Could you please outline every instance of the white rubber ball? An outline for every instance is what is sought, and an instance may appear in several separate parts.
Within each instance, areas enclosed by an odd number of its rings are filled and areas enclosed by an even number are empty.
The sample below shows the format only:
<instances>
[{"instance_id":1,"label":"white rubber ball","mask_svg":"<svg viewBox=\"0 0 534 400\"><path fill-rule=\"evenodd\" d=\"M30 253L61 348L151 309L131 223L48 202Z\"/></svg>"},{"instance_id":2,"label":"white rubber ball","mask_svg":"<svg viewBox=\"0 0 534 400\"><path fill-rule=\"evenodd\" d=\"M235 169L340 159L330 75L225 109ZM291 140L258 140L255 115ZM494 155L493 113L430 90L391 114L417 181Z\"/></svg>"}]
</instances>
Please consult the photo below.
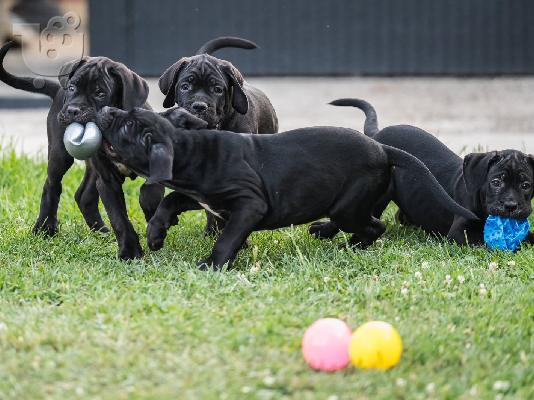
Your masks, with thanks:
<instances>
[{"instance_id":1,"label":"white rubber ball","mask_svg":"<svg viewBox=\"0 0 534 400\"><path fill-rule=\"evenodd\" d=\"M86 160L96 153L96 151L100 148L102 141L102 135L97 125L92 122L88 122L85 127L78 123L71 123L65 130L63 142L68 153L73 157L80 160Z\"/></svg>"}]
</instances>

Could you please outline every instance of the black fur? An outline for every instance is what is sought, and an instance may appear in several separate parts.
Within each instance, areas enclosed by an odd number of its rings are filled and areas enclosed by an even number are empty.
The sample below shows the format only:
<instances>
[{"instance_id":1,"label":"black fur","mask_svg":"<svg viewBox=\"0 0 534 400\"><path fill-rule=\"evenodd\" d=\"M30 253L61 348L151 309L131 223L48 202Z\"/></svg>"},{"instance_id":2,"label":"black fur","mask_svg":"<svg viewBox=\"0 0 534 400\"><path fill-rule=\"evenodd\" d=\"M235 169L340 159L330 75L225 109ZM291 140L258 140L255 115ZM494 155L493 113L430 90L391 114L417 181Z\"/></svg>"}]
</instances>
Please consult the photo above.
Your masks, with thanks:
<instances>
[{"instance_id":1,"label":"black fur","mask_svg":"<svg viewBox=\"0 0 534 400\"><path fill-rule=\"evenodd\" d=\"M390 199L396 202L409 200L410 207L402 207L400 218L403 222L418 226L430 233L446 236L460 244L483 245L483 226L489 214L519 219L527 218L532 213L531 200L534 194L532 186L534 181L534 157L515 150L494 151L487 153L473 153L466 156L463 160L432 135L425 131L416 127L405 125L393 126L379 130L375 111L369 103L359 99L341 99L330 103L334 105L359 107L366 113L365 134L380 142L403 150L415 156L424 163L451 197L458 203L478 216L480 221L470 221L445 209L434 202L425 183L416 179L410 170L398 174L383 205L375 210L375 216L379 217ZM314 232L319 232L322 227L330 233L334 228L330 226L317 224ZM525 242L532 243L533 236L531 232Z\"/></svg>"},{"instance_id":2,"label":"black fur","mask_svg":"<svg viewBox=\"0 0 534 400\"><path fill-rule=\"evenodd\" d=\"M370 245L385 231L385 226L371 215L391 182L400 171L411 170L415 177L432 187L435 201L467 218L476 219L474 215L456 204L447 194L421 162L403 151L379 143L351 129L328 127L305 128L274 135L254 135L203 129L193 132L176 128L156 113L140 109L129 112L106 107L99 114L99 123L106 139L111 143L117 161L123 163L139 174L176 191L165 198L149 223L147 234L149 246L153 249L161 248L168 227L177 222L176 214L186 209L198 208L200 204L227 221L210 256L199 263L202 268L212 265L217 268L233 260L250 233L255 230L272 229L309 222L328 215L342 230L353 234L350 243L364 248Z\"/></svg>"}]
</instances>

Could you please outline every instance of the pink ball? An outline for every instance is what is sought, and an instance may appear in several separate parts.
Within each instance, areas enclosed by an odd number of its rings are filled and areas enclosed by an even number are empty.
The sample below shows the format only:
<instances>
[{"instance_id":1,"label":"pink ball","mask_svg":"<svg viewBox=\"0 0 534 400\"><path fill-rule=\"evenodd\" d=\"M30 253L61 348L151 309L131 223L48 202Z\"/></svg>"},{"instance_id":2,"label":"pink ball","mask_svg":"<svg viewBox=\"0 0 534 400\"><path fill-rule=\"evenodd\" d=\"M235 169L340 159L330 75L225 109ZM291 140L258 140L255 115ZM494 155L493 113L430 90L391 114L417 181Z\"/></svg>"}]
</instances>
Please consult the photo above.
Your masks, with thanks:
<instances>
[{"instance_id":1,"label":"pink ball","mask_svg":"<svg viewBox=\"0 0 534 400\"><path fill-rule=\"evenodd\" d=\"M310 367L320 370L329 372L339 370L345 368L349 362L349 347L351 336L351 330L345 322L339 319L333 318L324 318L316 321L307 329L303 337L302 344L302 350L304 358Z\"/></svg>"}]
</instances>

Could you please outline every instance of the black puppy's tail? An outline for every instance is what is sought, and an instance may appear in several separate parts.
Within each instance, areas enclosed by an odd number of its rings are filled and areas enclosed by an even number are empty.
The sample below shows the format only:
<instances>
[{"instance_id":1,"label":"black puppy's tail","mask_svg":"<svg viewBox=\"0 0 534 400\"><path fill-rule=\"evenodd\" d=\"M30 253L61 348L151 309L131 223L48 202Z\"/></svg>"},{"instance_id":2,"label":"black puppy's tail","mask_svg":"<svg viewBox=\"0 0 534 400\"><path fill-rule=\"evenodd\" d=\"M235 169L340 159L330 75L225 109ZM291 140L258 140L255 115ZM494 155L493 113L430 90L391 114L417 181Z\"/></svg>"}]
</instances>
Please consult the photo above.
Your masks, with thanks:
<instances>
[{"instance_id":1,"label":"black puppy's tail","mask_svg":"<svg viewBox=\"0 0 534 400\"><path fill-rule=\"evenodd\" d=\"M0 80L12 87L18 89L34 93L44 94L53 99L56 95L60 88L59 83L47 80L40 80L39 85L34 85L34 78L26 77L18 77L13 75L6 71L3 64L5 56L9 50L15 46L15 42L7 42L0 50Z\"/></svg>"},{"instance_id":2,"label":"black puppy's tail","mask_svg":"<svg viewBox=\"0 0 534 400\"><path fill-rule=\"evenodd\" d=\"M480 220L477 216L454 201L440 184L435 177L421 161L405 151L386 145L382 145L388 157L390 164L400 169L409 170L411 176L414 180L418 180L424 182L424 187L428 189L429 193L438 204L452 213L473 221ZM398 196L395 192L395 200L400 209L407 210L415 206L411 200ZM395 171L393 171L393 178L395 178Z\"/></svg>"},{"instance_id":3,"label":"black puppy's tail","mask_svg":"<svg viewBox=\"0 0 534 400\"><path fill-rule=\"evenodd\" d=\"M366 119L364 125L364 132L366 136L373 137L379 132L379 130L376 111L372 105L366 101L361 99L353 98L344 98L342 99L338 99L331 102L329 104L337 106L349 106L356 107L360 109L365 113Z\"/></svg>"},{"instance_id":4,"label":"black puppy's tail","mask_svg":"<svg viewBox=\"0 0 534 400\"><path fill-rule=\"evenodd\" d=\"M222 48L230 47L246 49L254 49L258 47L257 44L251 41L237 37L231 37L219 37L214 39L207 42L201 47L200 47L196 53L196 55L205 54L211 55L214 52Z\"/></svg>"}]
</instances>

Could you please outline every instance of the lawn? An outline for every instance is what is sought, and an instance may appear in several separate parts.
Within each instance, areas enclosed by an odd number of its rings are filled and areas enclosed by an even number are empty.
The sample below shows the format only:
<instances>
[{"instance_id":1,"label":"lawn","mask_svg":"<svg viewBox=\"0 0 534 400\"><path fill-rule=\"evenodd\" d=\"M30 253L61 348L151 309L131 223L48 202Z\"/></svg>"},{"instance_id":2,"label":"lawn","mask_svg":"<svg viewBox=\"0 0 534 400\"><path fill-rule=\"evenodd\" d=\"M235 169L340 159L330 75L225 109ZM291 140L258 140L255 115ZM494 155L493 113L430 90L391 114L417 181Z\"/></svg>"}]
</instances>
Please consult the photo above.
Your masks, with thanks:
<instances>
[{"instance_id":1,"label":"lawn","mask_svg":"<svg viewBox=\"0 0 534 400\"><path fill-rule=\"evenodd\" d=\"M345 238L322 242L309 237L305 226L252 234L249 248L242 252L233 269L221 272L197 272L194 262L209 252L213 240L203 236L204 213L188 212L171 232L162 251L147 251L143 260L127 263L117 260L114 236L89 233L72 197L83 174L83 166L76 166L66 175L59 213L60 233L51 240L29 234L37 213L47 164L15 155L7 149L0 158L0 399L80 398L129 399L439 399L534 399L534 247L513 254L458 247L426 236L421 231L396 225L392 206L384 217L389 227L383 238L366 251L339 249ZM389 371L367 371L350 368L338 373L320 373L309 369L300 354L300 341L305 328L317 318L331 315L346 320L352 328L372 319L391 322L401 334L405 348L400 364ZM125 184L130 214L146 250L145 225L137 199L139 180Z\"/></svg>"}]
</instances>

